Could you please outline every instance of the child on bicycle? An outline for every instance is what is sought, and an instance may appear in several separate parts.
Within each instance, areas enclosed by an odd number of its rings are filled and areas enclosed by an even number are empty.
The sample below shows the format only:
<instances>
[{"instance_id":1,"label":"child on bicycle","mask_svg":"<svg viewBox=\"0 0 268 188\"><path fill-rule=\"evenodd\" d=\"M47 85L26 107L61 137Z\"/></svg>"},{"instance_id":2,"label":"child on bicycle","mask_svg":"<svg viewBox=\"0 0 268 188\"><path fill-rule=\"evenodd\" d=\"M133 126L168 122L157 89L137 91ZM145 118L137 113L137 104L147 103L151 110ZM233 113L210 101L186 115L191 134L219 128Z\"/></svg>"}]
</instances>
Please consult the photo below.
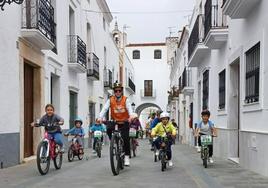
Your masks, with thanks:
<instances>
[{"instance_id":1,"label":"child on bicycle","mask_svg":"<svg viewBox=\"0 0 268 188\"><path fill-rule=\"evenodd\" d=\"M137 113L133 113L130 115L131 119L130 117L131 121L130 124L130 128L134 128L136 131L136 140L138 137L139 135L138 129L139 130L143 131L141 124L138 118L138 114ZM139 145L137 140L136 141L136 145L138 146Z\"/></svg>"},{"instance_id":2,"label":"child on bicycle","mask_svg":"<svg viewBox=\"0 0 268 188\"><path fill-rule=\"evenodd\" d=\"M197 124L196 133L195 131L195 136L198 137L198 145L201 146L201 140L200 136L203 135L209 135L216 136L216 130L214 124L210 119L209 121L210 115L210 111L206 110L204 110L201 112L201 116L202 120ZM208 145L209 149L209 162L212 163L213 163L212 154L213 156L213 143L212 145ZM200 152L200 147L198 147L198 152Z\"/></svg>"},{"instance_id":3,"label":"child on bicycle","mask_svg":"<svg viewBox=\"0 0 268 188\"><path fill-rule=\"evenodd\" d=\"M38 123L31 123L31 125L32 127L37 126L47 126L46 129L49 135L49 137L54 138L56 144L57 144L61 147L60 152L64 153L63 143L62 132L60 126L64 124L64 119L62 118L58 115L54 113L55 110L53 105L52 104L48 104L45 106L45 110L46 114L42 116Z\"/></svg>"},{"instance_id":4,"label":"child on bicycle","mask_svg":"<svg viewBox=\"0 0 268 188\"><path fill-rule=\"evenodd\" d=\"M84 130L82 126L83 122L81 118L76 118L74 122L75 124L75 126L71 129L67 131L64 135L66 136L71 135L78 136L76 137L78 142L82 149L83 147L82 137L86 136L85 135L85 134Z\"/></svg>"},{"instance_id":5,"label":"child on bicycle","mask_svg":"<svg viewBox=\"0 0 268 188\"><path fill-rule=\"evenodd\" d=\"M104 125L102 124L101 123L98 119L96 119L96 123L93 125L89 127L90 133L94 134L95 131L101 131L102 133L106 132L106 129ZM91 152L96 153L95 148L97 140L97 138L94 138L93 147L93 151ZM103 135L101 138L101 142L103 142Z\"/></svg>"},{"instance_id":6,"label":"child on bicycle","mask_svg":"<svg viewBox=\"0 0 268 188\"><path fill-rule=\"evenodd\" d=\"M171 146L173 142L173 140L176 136L176 129L173 125L169 120L170 118L169 113L165 112L163 112L160 114L160 118L161 122L156 125L152 130L151 135L152 137L156 136L158 137L154 142L155 145L157 149L156 154L157 155L159 155L159 151L161 142L161 137L163 137L167 136L169 140L168 143L167 154L168 160L168 164L169 166L173 166L173 164L171 160L172 156L172 153Z\"/></svg>"}]
</instances>

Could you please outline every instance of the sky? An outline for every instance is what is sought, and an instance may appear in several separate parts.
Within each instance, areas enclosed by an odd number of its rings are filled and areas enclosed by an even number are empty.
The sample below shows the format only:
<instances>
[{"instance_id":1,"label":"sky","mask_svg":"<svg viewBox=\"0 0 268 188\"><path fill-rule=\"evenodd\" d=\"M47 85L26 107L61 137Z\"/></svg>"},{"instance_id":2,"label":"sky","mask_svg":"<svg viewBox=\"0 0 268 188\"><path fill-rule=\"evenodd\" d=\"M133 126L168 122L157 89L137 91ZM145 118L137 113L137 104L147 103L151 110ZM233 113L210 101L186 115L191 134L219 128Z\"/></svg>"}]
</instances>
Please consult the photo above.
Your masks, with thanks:
<instances>
[{"instance_id":1,"label":"sky","mask_svg":"<svg viewBox=\"0 0 268 188\"><path fill-rule=\"evenodd\" d=\"M194 9L194 4L195 0L106 0L107 3L113 15L115 21L116 17L121 32L123 29L123 25L126 25L127 27L126 31L128 36L128 43L158 42L165 42L166 37L170 36L170 29L172 33L171 37L172 36L177 36L177 32L183 28L183 26L187 25L192 14L192 10ZM111 24L111 28L114 29L114 20Z\"/></svg>"}]
</instances>

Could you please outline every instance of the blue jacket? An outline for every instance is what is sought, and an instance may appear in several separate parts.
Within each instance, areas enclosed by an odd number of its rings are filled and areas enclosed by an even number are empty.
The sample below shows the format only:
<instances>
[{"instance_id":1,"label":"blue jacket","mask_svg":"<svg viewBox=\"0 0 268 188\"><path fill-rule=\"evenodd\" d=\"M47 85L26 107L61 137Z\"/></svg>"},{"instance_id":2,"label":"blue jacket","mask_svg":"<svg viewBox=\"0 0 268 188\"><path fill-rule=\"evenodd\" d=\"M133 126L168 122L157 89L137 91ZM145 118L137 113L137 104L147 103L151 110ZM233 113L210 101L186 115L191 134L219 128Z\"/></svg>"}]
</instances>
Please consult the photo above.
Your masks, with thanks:
<instances>
[{"instance_id":1,"label":"blue jacket","mask_svg":"<svg viewBox=\"0 0 268 188\"><path fill-rule=\"evenodd\" d=\"M150 126L150 129L153 129L160 121L161 123L160 118L156 117L152 122Z\"/></svg>"},{"instance_id":2,"label":"blue jacket","mask_svg":"<svg viewBox=\"0 0 268 188\"><path fill-rule=\"evenodd\" d=\"M101 124L96 124L92 125L90 128L89 126L90 131L95 132L93 131L98 131L105 132L106 130L105 126Z\"/></svg>"},{"instance_id":3,"label":"blue jacket","mask_svg":"<svg viewBox=\"0 0 268 188\"><path fill-rule=\"evenodd\" d=\"M82 127L78 128L74 127L65 133L72 135L77 135L77 134L81 136L84 136L85 134L84 129Z\"/></svg>"}]
</instances>

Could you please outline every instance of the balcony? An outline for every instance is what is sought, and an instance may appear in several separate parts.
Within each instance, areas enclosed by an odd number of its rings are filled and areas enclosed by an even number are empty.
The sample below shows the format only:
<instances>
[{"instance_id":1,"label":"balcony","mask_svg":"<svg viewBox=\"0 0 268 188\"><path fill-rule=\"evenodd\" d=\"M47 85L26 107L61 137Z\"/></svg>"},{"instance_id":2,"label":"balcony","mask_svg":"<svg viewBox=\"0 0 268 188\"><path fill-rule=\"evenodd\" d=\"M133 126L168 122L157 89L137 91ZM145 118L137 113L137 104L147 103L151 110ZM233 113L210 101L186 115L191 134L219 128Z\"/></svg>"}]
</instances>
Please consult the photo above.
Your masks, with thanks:
<instances>
[{"instance_id":1,"label":"balcony","mask_svg":"<svg viewBox=\"0 0 268 188\"><path fill-rule=\"evenodd\" d=\"M224 0L223 3L223 12L225 15L229 15L231 18L232 19L238 19L245 18L249 15L256 5L260 3L261 0Z\"/></svg>"},{"instance_id":2,"label":"balcony","mask_svg":"<svg viewBox=\"0 0 268 188\"><path fill-rule=\"evenodd\" d=\"M88 62L87 63L87 75L88 79L95 81L93 80L99 80L99 58L92 52L90 53L88 53L88 59L87 57Z\"/></svg>"},{"instance_id":3,"label":"balcony","mask_svg":"<svg viewBox=\"0 0 268 188\"><path fill-rule=\"evenodd\" d=\"M140 92L141 97L144 98L155 98L156 96L156 89L148 90L141 89Z\"/></svg>"},{"instance_id":4,"label":"balcony","mask_svg":"<svg viewBox=\"0 0 268 188\"><path fill-rule=\"evenodd\" d=\"M176 100L180 99L179 98L180 92L180 88L173 86L169 92L168 90L168 95L169 93L168 97L168 101L170 102Z\"/></svg>"},{"instance_id":5,"label":"balcony","mask_svg":"<svg viewBox=\"0 0 268 188\"><path fill-rule=\"evenodd\" d=\"M203 20L203 15L198 15L195 23L189 38L188 43L188 57L189 61L188 66L192 67L196 67L200 61L202 61L209 51L209 49L208 47L204 45L203 40L204 33Z\"/></svg>"},{"instance_id":6,"label":"balcony","mask_svg":"<svg viewBox=\"0 0 268 188\"><path fill-rule=\"evenodd\" d=\"M131 78L128 78L128 82L127 83L126 88L130 93L134 94L135 92L135 85Z\"/></svg>"},{"instance_id":7,"label":"balcony","mask_svg":"<svg viewBox=\"0 0 268 188\"><path fill-rule=\"evenodd\" d=\"M28 0L23 2L22 7L22 23L21 36L37 47L42 50L50 50L54 48L55 46L55 42L56 38L55 29L56 24L54 22L54 9L48 0Z\"/></svg>"},{"instance_id":8,"label":"balcony","mask_svg":"<svg viewBox=\"0 0 268 188\"><path fill-rule=\"evenodd\" d=\"M79 36L75 35L69 35L68 38L68 64L69 68L78 73L85 73L87 70L87 60L86 45Z\"/></svg>"},{"instance_id":9,"label":"balcony","mask_svg":"<svg viewBox=\"0 0 268 188\"><path fill-rule=\"evenodd\" d=\"M205 40L204 42L206 46L207 46L211 49L220 49L227 40L228 39L228 35L227 16L222 14L222 10L219 6L218 4L212 4L212 0L207 0L205 6L205 31L204 35Z\"/></svg>"},{"instance_id":10,"label":"balcony","mask_svg":"<svg viewBox=\"0 0 268 188\"><path fill-rule=\"evenodd\" d=\"M104 71L104 87L107 89L112 89L113 85L113 75L111 70L105 68Z\"/></svg>"},{"instance_id":11,"label":"balcony","mask_svg":"<svg viewBox=\"0 0 268 188\"><path fill-rule=\"evenodd\" d=\"M182 81L181 90L184 95L190 95L194 93L194 88L192 82L192 72L191 68L185 67L185 68L182 75Z\"/></svg>"}]
</instances>

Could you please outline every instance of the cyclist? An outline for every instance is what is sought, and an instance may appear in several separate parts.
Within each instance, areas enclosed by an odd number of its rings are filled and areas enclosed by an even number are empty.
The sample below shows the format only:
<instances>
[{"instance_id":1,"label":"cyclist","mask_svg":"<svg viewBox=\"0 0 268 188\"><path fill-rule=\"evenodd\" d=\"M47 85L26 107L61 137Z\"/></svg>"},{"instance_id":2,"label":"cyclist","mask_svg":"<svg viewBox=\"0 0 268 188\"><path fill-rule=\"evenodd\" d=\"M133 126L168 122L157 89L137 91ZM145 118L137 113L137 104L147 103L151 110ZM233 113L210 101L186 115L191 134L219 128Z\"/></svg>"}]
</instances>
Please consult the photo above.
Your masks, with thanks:
<instances>
[{"instance_id":1,"label":"cyclist","mask_svg":"<svg viewBox=\"0 0 268 188\"><path fill-rule=\"evenodd\" d=\"M114 95L113 95L109 98L101 111L99 115L99 119L101 122L104 118L108 110L110 109L111 115L111 119L116 121L118 125L122 137L124 141L124 149L123 147L125 154L125 166L129 166L130 164L129 158L130 152L130 147L129 130L130 114L132 114L132 109L131 104L129 100L126 96L123 95L123 86L119 83L116 81L113 86ZM110 139L111 139L112 131L114 130L114 126L109 126L108 124L107 129L107 133Z\"/></svg>"},{"instance_id":2,"label":"cyclist","mask_svg":"<svg viewBox=\"0 0 268 188\"><path fill-rule=\"evenodd\" d=\"M60 126L64 124L64 119L54 113L55 110L53 105L52 104L48 104L45 106L45 110L46 114L42 116L38 123L40 126L49 125L45 128L48 133L50 137L54 138L56 144L57 144L61 147L60 152L64 153L63 143L62 132ZM35 124L34 122L30 124L32 127L36 125Z\"/></svg>"},{"instance_id":3,"label":"cyclist","mask_svg":"<svg viewBox=\"0 0 268 188\"><path fill-rule=\"evenodd\" d=\"M157 110L155 118L153 119L150 126L150 130L152 130L160 121L161 123L160 115L162 112L162 110ZM152 145L151 150L152 152L154 149L154 143L153 141L151 147Z\"/></svg>"},{"instance_id":4,"label":"cyclist","mask_svg":"<svg viewBox=\"0 0 268 188\"><path fill-rule=\"evenodd\" d=\"M198 145L201 146L201 140L200 135L211 135L216 136L216 130L214 124L210 119L209 121L210 115L210 111L206 110L203 110L201 113L201 117L202 119L197 125L195 136L198 137ZM209 145L209 163L213 163L214 162L212 158L213 152L213 145ZM198 147L198 152L200 152L200 147Z\"/></svg>"},{"instance_id":5,"label":"cyclist","mask_svg":"<svg viewBox=\"0 0 268 188\"><path fill-rule=\"evenodd\" d=\"M97 119L96 118L96 123L93 125L89 127L90 133L94 133L96 131L101 131L102 133L106 132L106 129L104 125ZM94 138L93 146L93 150L92 153L96 153L95 148L97 140L97 138ZM101 138L101 142L103 142L103 135Z\"/></svg>"},{"instance_id":6,"label":"cyclist","mask_svg":"<svg viewBox=\"0 0 268 188\"><path fill-rule=\"evenodd\" d=\"M71 135L76 135L74 136L78 135L77 140L78 142L81 147L82 148L83 148L83 144L82 139L81 137L85 136L85 134L84 130L82 126L83 122L81 118L77 117L74 122L75 124L75 126L71 129L67 131L64 135L66 136Z\"/></svg>"},{"instance_id":7,"label":"cyclist","mask_svg":"<svg viewBox=\"0 0 268 188\"><path fill-rule=\"evenodd\" d=\"M159 153L161 138L162 137L166 134L167 135L169 140L168 143L167 155L168 159L168 164L169 166L173 166L173 164L171 160L172 156L172 153L171 146L173 142L173 140L176 136L176 129L170 121L169 122L170 117L169 113L165 112L162 112L160 115L161 122L156 125L152 130L151 136L154 137L154 136L158 136L158 138L154 142L157 149L156 154L157 155L159 155Z\"/></svg>"},{"instance_id":8,"label":"cyclist","mask_svg":"<svg viewBox=\"0 0 268 188\"><path fill-rule=\"evenodd\" d=\"M137 132L136 133L136 137L135 141L136 139L136 143L137 147L139 145L137 139L139 135L138 130L144 131L143 130L141 124L138 118L138 114L136 113L132 113L131 116L130 128L134 128Z\"/></svg>"}]
</instances>

